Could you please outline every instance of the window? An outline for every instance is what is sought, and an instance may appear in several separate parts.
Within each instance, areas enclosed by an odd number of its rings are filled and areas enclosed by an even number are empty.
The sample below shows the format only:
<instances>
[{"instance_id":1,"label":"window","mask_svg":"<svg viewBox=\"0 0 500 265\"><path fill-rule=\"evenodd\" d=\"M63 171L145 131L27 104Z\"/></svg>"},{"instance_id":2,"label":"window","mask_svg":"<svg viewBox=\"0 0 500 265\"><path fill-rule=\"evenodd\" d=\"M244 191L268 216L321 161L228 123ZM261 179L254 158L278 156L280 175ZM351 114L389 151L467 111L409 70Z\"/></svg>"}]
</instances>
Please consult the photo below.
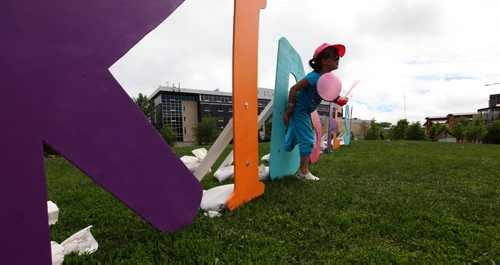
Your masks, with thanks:
<instances>
[{"instance_id":1,"label":"window","mask_svg":"<svg viewBox=\"0 0 500 265\"><path fill-rule=\"evenodd\" d=\"M161 117L164 125L168 124L170 126L176 131L177 137L177 141L182 142L183 138L182 130L183 132L182 123L182 104L181 99L182 97L178 95L167 94L162 96L162 110Z\"/></svg>"}]
</instances>

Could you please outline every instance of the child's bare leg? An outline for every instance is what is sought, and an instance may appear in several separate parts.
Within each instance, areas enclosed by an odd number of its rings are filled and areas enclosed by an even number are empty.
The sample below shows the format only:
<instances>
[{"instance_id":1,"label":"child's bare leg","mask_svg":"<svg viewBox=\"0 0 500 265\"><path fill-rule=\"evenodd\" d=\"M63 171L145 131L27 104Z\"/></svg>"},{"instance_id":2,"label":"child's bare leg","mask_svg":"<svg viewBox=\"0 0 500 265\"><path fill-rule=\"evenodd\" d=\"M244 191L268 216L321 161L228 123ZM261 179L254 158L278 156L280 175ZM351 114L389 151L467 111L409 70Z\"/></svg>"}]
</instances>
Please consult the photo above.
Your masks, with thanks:
<instances>
[{"instance_id":1,"label":"child's bare leg","mask_svg":"<svg viewBox=\"0 0 500 265\"><path fill-rule=\"evenodd\" d=\"M300 166L299 169L302 174L305 174L310 171L308 170L309 160L309 156L301 156L300 162Z\"/></svg>"}]
</instances>

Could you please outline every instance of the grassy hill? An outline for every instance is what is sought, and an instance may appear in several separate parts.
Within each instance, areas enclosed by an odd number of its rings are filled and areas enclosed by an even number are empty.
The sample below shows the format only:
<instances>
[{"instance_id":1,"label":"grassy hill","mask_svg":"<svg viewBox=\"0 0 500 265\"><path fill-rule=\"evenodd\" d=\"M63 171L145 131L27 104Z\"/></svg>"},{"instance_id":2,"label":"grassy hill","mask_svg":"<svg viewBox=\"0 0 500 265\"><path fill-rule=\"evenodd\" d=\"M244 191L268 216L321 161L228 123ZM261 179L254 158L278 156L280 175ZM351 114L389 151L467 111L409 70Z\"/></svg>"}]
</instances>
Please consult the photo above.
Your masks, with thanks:
<instances>
[{"instance_id":1,"label":"grassy hill","mask_svg":"<svg viewBox=\"0 0 500 265\"><path fill-rule=\"evenodd\" d=\"M319 182L303 182L290 177L277 181L267 181L265 194L233 212L225 211L221 217L211 219L199 214L192 224L180 231L168 234L160 233L61 157L46 160L48 198L57 204L61 210L58 223L51 227L52 241L60 242L86 226L93 225L92 232L99 244L99 249L94 254L83 256L68 255L65 262L76 263L183 263L314 263L318 262L339 263L483 263L500 262L500 150L499 145L458 144L400 141L357 141L330 154L322 155L318 164L311 167L311 172L321 178ZM220 185L210 174L202 181L204 188ZM189 153L193 148L174 148L179 157ZM269 152L269 142L260 145L260 156Z\"/></svg>"}]
</instances>

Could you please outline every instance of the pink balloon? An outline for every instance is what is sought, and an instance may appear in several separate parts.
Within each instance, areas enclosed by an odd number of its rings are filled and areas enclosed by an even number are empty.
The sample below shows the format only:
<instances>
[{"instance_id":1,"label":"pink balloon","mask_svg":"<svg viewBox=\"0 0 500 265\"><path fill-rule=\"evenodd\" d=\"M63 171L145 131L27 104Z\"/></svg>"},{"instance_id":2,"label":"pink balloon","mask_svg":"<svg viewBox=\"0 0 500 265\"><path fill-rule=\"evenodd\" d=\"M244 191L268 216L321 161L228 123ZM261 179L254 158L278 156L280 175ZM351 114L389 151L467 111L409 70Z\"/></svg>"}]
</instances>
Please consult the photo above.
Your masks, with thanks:
<instances>
[{"instance_id":1,"label":"pink balloon","mask_svg":"<svg viewBox=\"0 0 500 265\"><path fill-rule=\"evenodd\" d=\"M318 79L317 86L317 90L322 99L326 101L331 101L337 98L341 92L342 86L340 79L338 77L331 73L325 73Z\"/></svg>"}]
</instances>

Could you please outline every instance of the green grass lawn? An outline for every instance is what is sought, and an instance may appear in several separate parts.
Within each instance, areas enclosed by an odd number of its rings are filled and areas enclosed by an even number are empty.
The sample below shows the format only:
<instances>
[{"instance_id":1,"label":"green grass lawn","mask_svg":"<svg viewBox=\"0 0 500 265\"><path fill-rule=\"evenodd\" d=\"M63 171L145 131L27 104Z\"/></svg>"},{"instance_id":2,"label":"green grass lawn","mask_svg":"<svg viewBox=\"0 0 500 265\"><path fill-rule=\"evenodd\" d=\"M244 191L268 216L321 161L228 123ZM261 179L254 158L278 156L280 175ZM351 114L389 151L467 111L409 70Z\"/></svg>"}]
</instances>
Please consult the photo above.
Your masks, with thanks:
<instances>
[{"instance_id":1,"label":"green grass lawn","mask_svg":"<svg viewBox=\"0 0 500 265\"><path fill-rule=\"evenodd\" d=\"M60 209L59 222L50 228L52 240L60 243L72 234L89 225L93 225L92 233L100 245L94 254L82 256L70 255L64 260L68 263L136 264L149 263L326 263L475 263L490 264L500 262L500 146L491 145L398 141L357 141L330 154L323 154L318 164L311 167L311 172L321 178L319 182L303 182L290 177L277 181L267 181L264 195L232 212L222 212L222 217L212 219L199 214L194 221L183 230L167 234L158 231L97 185L63 158L46 159L48 198L57 204ZM210 174L201 182L206 189L220 184ZM179 156L189 154L193 148L174 148ZM260 147L260 156L269 153L269 143L262 143Z\"/></svg>"}]
</instances>

